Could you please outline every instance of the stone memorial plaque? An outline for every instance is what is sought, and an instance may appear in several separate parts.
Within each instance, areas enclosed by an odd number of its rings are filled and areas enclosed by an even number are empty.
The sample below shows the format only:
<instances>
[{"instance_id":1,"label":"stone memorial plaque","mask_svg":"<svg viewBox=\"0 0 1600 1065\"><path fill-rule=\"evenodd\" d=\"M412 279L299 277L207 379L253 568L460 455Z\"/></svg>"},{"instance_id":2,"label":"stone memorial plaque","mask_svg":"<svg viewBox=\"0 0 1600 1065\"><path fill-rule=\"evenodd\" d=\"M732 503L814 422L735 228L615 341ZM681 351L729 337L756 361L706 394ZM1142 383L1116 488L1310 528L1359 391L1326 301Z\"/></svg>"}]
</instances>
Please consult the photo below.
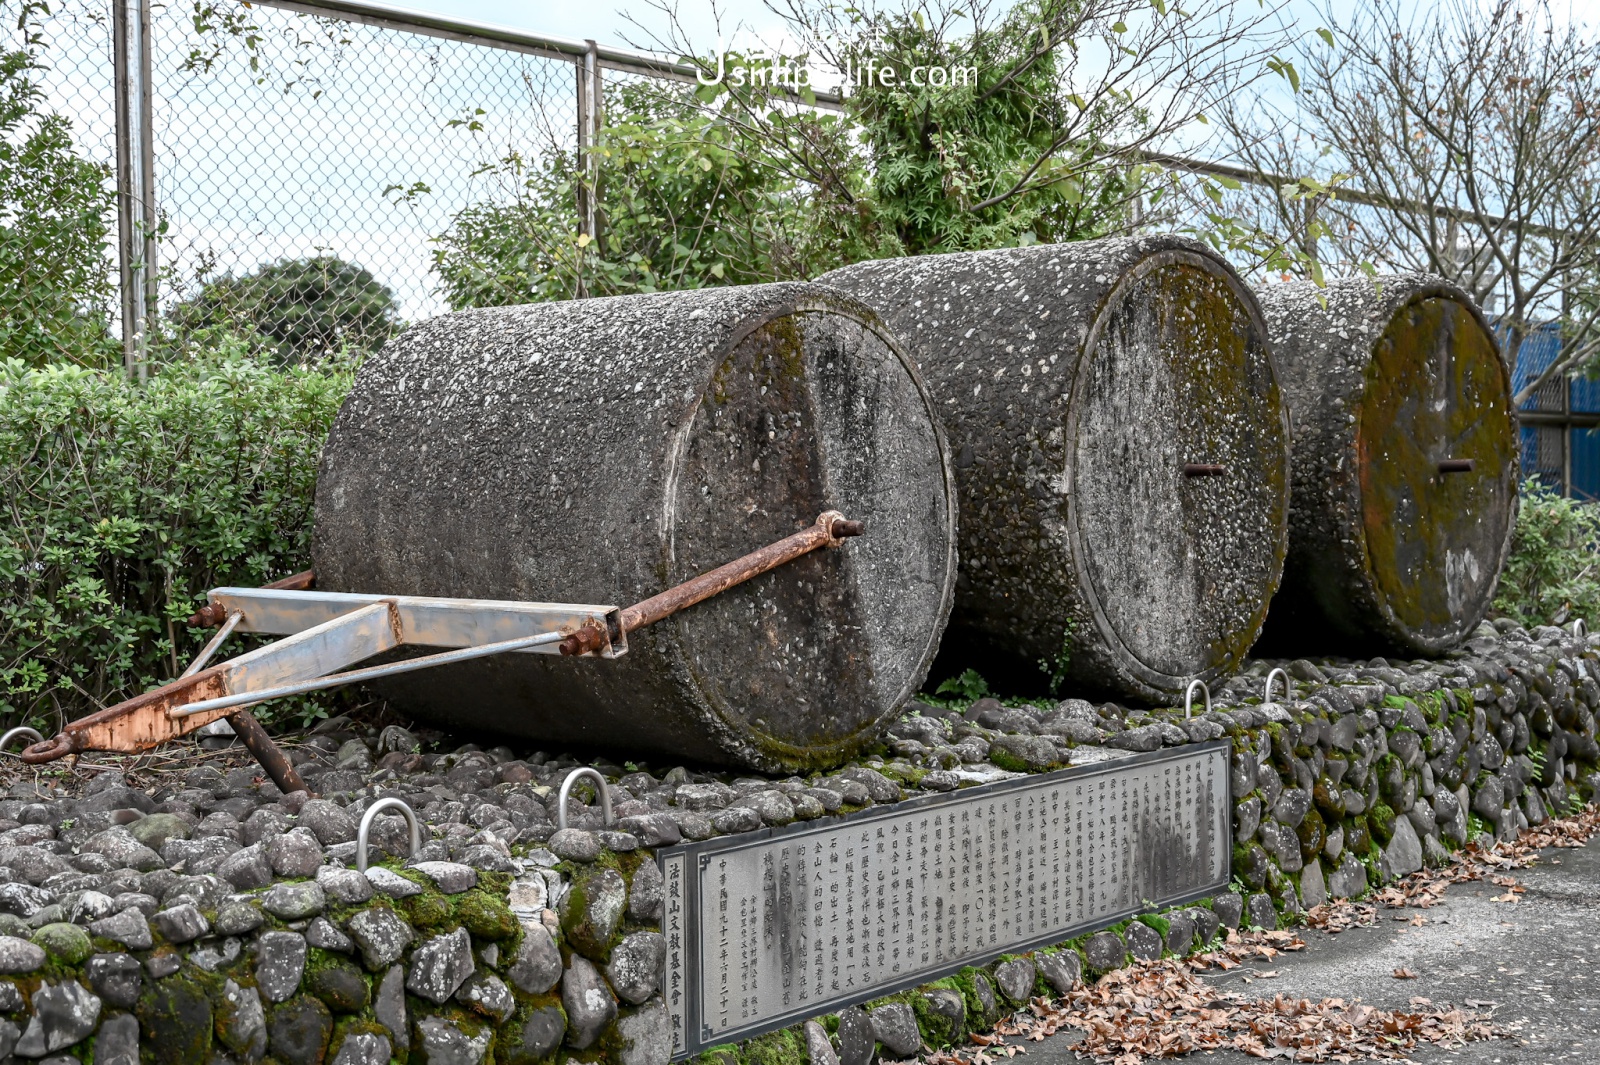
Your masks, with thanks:
<instances>
[{"instance_id":1,"label":"stone memorial plaque","mask_svg":"<svg viewBox=\"0 0 1600 1065\"><path fill-rule=\"evenodd\" d=\"M1047 774L1012 779L838 817L663 849L657 853L664 877L665 992L673 1026L675 1059L917 985L999 956L1057 943L1145 910L1203 898L1228 886L1231 846L1226 740L1136 755L1094 749L1095 761Z\"/></svg>"}]
</instances>

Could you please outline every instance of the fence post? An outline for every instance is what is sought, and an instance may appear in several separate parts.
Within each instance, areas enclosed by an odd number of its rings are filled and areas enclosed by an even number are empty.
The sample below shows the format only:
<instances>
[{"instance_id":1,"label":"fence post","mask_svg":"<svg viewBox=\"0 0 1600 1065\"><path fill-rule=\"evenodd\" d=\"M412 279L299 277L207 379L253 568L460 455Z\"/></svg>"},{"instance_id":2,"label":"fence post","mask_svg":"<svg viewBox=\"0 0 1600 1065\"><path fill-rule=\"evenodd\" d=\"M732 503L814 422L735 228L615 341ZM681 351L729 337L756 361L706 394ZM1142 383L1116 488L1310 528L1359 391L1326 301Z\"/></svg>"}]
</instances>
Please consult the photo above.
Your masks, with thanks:
<instances>
[{"instance_id":1,"label":"fence post","mask_svg":"<svg viewBox=\"0 0 1600 1065\"><path fill-rule=\"evenodd\" d=\"M581 61L575 64L577 79L576 94L578 194L578 226L580 237L597 238L597 182L598 159L593 149L597 143L600 121L601 79L597 43L593 40L586 40L587 49ZM587 294L581 269L578 273L575 296L582 297Z\"/></svg>"},{"instance_id":2,"label":"fence post","mask_svg":"<svg viewBox=\"0 0 1600 1065\"><path fill-rule=\"evenodd\" d=\"M157 279L155 266L156 234L154 191L153 104L151 78L151 29L149 0L113 0L113 24L119 280L124 368L129 377L142 381L147 375L147 324L155 305Z\"/></svg>"}]
</instances>

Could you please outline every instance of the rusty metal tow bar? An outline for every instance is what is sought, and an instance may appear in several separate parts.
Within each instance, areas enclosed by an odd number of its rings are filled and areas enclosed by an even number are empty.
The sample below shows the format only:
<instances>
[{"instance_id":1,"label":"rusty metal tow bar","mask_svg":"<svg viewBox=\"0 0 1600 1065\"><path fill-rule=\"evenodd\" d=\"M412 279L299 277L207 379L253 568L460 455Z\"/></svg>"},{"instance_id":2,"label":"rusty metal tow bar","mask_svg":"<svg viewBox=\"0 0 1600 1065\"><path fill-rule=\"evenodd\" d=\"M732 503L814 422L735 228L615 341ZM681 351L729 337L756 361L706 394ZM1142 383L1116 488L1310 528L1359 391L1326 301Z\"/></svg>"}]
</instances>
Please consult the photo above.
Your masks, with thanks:
<instances>
[{"instance_id":1,"label":"rusty metal tow bar","mask_svg":"<svg viewBox=\"0 0 1600 1065\"><path fill-rule=\"evenodd\" d=\"M516 652L616 658L627 652L627 635L820 548L834 548L865 531L864 524L827 510L810 527L625 609L608 606L326 592L313 590L314 574L308 571L260 588L217 588L208 593L208 603L189 620L193 625L222 627L183 675L163 686L70 723L53 738L34 743L19 753L22 760L33 765L92 750L123 753L142 753L224 717L282 792L308 790L292 764L246 707L265 701L481 657ZM287 637L219 664L205 664L233 631ZM403 646L446 648L451 650L364 668L348 669L356 663Z\"/></svg>"}]
</instances>

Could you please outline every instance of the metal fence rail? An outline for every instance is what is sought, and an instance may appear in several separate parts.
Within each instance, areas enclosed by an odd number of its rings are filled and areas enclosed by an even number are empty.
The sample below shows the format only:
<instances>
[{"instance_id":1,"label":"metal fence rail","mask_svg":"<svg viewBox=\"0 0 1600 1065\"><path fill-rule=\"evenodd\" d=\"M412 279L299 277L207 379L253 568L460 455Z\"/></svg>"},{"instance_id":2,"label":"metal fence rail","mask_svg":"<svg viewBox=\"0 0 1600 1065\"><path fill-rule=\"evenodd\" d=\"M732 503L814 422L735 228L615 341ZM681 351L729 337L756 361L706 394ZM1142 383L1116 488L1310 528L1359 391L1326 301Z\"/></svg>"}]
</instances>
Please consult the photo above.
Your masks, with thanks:
<instances>
[{"instance_id":1,"label":"metal fence rail","mask_svg":"<svg viewBox=\"0 0 1600 1065\"><path fill-rule=\"evenodd\" d=\"M443 310L431 272L433 242L465 206L510 198L497 163L512 152L532 159L547 151L583 151L598 120L603 70L692 81L693 69L641 53L340 0L326 3L206 4L144 0L73 0L25 18L45 67L36 77L51 110L71 120L76 151L113 169L117 186L120 235L115 252L120 327L130 370L141 365L145 314L179 312L218 279L247 275L277 263L341 261L366 272L393 296L392 318L412 321ZM592 228L593 204L581 194L574 208L576 229ZM14 2L0 4L12 27L22 9Z\"/></svg>"}]
</instances>

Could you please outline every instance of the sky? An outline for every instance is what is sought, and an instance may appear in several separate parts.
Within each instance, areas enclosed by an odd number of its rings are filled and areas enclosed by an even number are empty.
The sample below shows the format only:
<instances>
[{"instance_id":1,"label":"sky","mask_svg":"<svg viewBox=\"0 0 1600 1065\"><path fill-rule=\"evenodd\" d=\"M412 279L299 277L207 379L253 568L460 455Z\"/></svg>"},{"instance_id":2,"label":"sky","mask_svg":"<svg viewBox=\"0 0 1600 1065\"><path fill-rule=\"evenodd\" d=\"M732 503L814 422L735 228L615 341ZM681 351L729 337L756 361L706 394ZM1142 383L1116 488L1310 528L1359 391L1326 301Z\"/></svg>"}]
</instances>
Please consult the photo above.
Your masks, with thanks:
<instances>
[{"instance_id":1,"label":"sky","mask_svg":"<svg viewBox=\"0 0 1600 1065\"><path fill-rule=\"evenodd\" d=\"M531 32L595 41L610 45L644 44L648 36L640 27L660 32L664 23L658 11L644 3L579 5L565 0L401 0L393 5L479 22L501 25ZM678 17L693 41L709 51L716 39L718 25L711 0L679 0ZM779 23L760 0L723 0L718 4L724 25L743 23L769 35ZM1322 12L1328 7L1319 0L1289 0L1285 11L1308 33L1327 22ZM1336 15L1351 10L1355 0L1332 0L1331 6ZM1255 0L1239 0L1240 4L1251 5Z\"/></svg>"}]
</instances>

